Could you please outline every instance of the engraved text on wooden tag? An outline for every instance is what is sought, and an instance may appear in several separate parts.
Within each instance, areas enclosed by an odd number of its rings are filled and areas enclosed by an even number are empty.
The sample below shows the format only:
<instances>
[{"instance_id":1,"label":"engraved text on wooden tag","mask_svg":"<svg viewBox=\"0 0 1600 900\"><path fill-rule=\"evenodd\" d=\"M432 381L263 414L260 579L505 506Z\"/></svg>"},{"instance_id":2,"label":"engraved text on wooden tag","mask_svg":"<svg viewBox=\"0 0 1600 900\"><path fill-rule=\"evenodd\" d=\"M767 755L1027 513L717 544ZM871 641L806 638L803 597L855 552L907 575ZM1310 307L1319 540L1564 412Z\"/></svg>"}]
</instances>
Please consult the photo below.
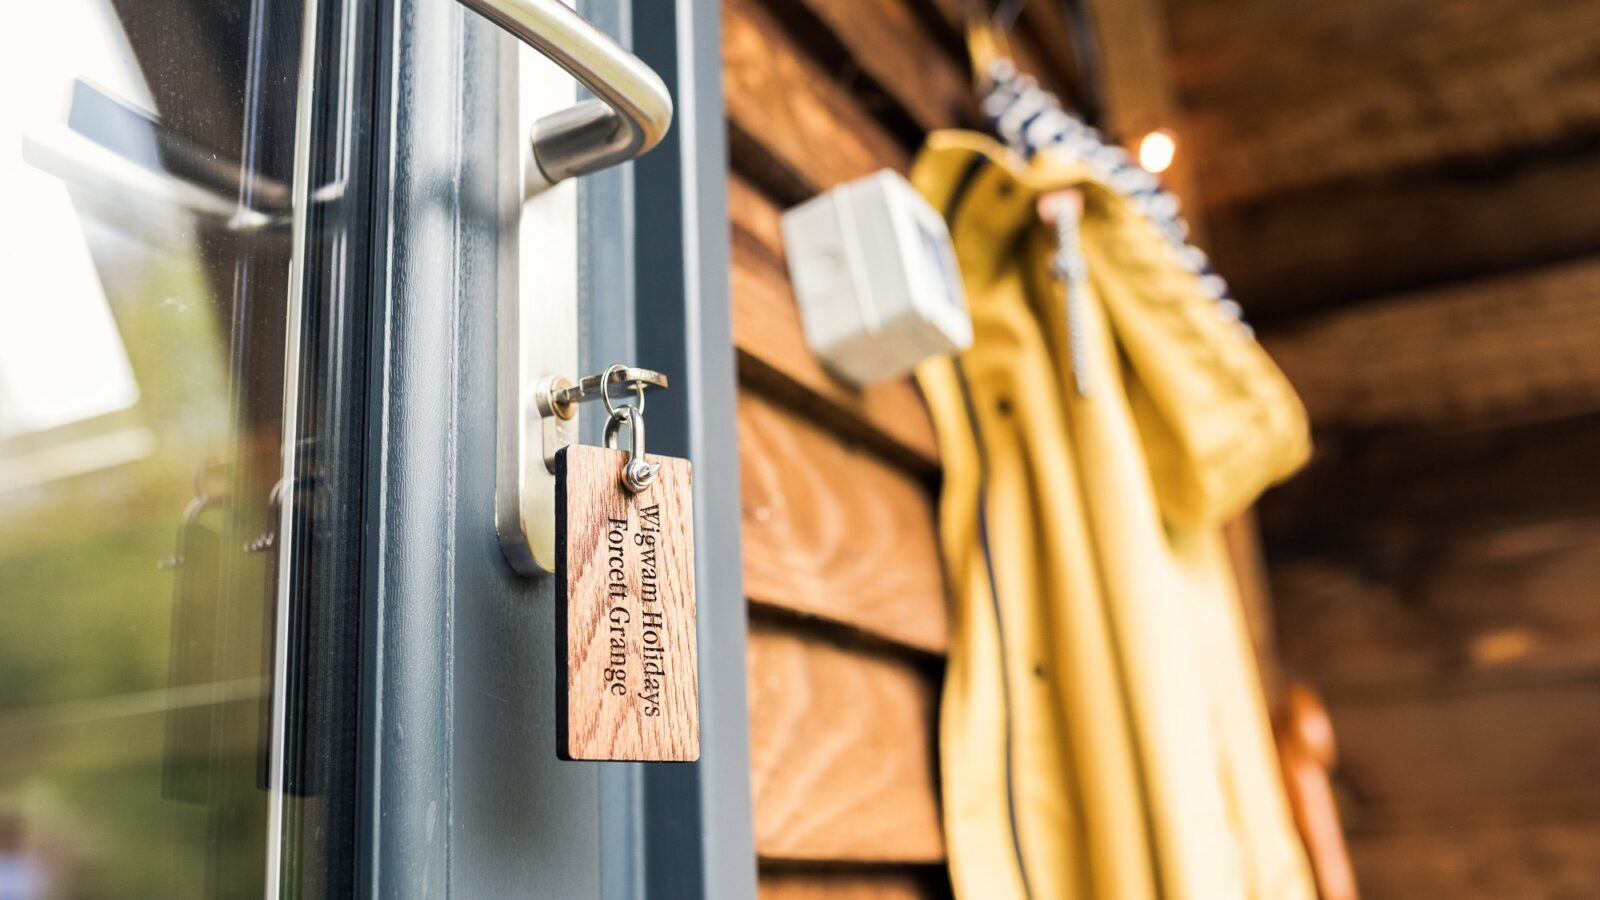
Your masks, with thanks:
<instances>
[{"instance_id":1,"label":"engraved text on wooden tag","mask_svg":"<svg viewBox=\"0 0 1600 900\"><path fill-rule=\"evenodd\" d=\"M628 454L601 447L570 445L557 454L557 662L558 752L564 760L693 761L699 756L696 621L690 462L680 458L648 456L661 465L648 489L636 494L623 487L620 476Z\"/></svg>"}]
</instances>

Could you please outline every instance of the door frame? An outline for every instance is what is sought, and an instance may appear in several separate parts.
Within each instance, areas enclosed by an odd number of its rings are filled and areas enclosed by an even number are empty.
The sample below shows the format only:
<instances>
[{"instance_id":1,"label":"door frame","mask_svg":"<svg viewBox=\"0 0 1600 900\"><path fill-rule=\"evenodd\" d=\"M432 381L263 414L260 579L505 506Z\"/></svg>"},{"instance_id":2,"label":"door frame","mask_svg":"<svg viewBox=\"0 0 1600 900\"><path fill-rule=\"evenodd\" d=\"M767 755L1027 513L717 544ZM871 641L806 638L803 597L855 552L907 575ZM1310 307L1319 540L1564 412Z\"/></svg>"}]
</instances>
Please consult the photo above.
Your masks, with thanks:
<instances>
[{"instance_id":1,"label":"door frame","mask_svg":"<svg viewBox=\"0 0 1600 900\"><path fill-rule=\"evenodd\" d=\"M677 104L677 122L661 145L636 164L637 272L651 273L649 293L635 298L639 334L652 336L637 348L643 366L682 374L687 390L667 392L665 427L652 422L651 441L660 434L668 453L690 456L700 474L695 493L699 617L702 757L698 765L646 769L644 822L647 828L681 824L646 842L649 897L753 898L756 858L753 835L746 667L747 609L742 580L741 501L736 421L738 382L732 318L727 143L722 83L721 3L639 0L634 4L636 52L664 76ZM678 877L680 859L699 860L699 884Z\"/></svg>"},{"instance_id":2,"label":"door frame","mask_svg":"<svg viewBox=\"0 0 1600 900\"><path fill-rule=\"evenodd\" d=\"M517 576L502 558L494 532L497 259L507 248L495 211L503 185L496 133L508 36L451 0L385 0L379 3L370 349L362 677L363 781L358 846L360 891L369 896L754 897L755 861L751 816L735 404L737 381L730 312L719 6L692 0L579 3L579 10L626 42L667 81L677 118L663 143L636 163L585 178L579 188L585 366L623 356L668 373L674 387L651 401L651 449L690 458L701 475L695 485L702 758L692 765L558 762L554 750L554 620L550 580Z\"/></svg>"}]
</instances>

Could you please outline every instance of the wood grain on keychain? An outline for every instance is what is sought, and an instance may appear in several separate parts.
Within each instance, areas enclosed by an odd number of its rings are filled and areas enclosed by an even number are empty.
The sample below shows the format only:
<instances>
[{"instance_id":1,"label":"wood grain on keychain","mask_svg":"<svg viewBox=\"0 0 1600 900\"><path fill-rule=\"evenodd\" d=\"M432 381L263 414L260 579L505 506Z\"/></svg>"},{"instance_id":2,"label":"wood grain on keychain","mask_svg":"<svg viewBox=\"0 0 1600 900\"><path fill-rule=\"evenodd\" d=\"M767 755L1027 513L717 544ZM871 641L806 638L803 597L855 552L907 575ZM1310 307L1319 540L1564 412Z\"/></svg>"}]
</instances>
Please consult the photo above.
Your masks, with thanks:
<instances>
[{"instance_id":1,"label":"wood grain on keychain","mask_svg":"<svg viewBox=\"0 0 1600 900\"><path fill-rule=\"evenodd\" d=\"M557 535L558 751L565 760L693 761L699 756L697 668L690 463L682 458L647 456L648 461L661 464L649 489L634 495L620 481L625 452L575 444L557 455Z\"/></svg>"}]
</instances>

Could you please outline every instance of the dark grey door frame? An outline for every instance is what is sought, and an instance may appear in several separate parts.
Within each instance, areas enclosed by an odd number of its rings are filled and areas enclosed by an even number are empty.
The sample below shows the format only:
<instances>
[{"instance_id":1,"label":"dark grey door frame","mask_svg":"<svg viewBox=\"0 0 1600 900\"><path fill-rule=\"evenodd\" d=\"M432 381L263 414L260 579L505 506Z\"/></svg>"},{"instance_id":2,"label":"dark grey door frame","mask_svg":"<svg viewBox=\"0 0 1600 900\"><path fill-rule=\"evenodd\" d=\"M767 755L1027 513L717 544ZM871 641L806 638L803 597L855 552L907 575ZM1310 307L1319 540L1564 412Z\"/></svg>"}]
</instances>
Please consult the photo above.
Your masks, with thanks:
<instances>
[{"instance_id":1,"label":"dark grey door frame","mask_svg":"<svg viewBox=\"0 0 1600 900\"><path fill-rule=\"evenodd\" d=\"M636 301L641 364L682 375L688 390L666 392L667 421L651 420L652 442L659 434L669 452L689 456L695 464L701 661L702 759L696 766L651 768L646 776L644 823L665 833L646 842L647 875L653 897L701 896L718 900L753 897L755 886L755 856L751 818L745 648L747 629L740 537L741 510L736 426L737 377L731 318L726 141L721 65L720 2L640 0L634 4L634 49L665 78L677 104L677 122L661 146L635 164L638 231L635 252L642 290ZM699 861L699 884L690 879L682 860Z\"/></svg>"},{"instance_id":2,"label":"dark grey door frame","mask_svg":"<svg viewBox=\"0 0 1600 900\"><path fill-rule=\"evenodd\" d=\"M554 751L553 612L549 579L519 577L504 563L494 532L497 253L504 252L498 225L497 72L505 38L452 0L394 0L381 4L372 350L367 507L369 559L364 592L363 702L362 893L373 897L745 898L754 896L755 868L751 831L735 411L736 380L729 315L725 162L717 4L691 0L581 3L579 9L632 44L669 84L679 112L665 143L634 165L586 178L580 193L586 302L584 363L632 360L669 373L674 387L650 404L651 448L695 461L703 760L686 765L562 763Z\"/></svg>"}]
</instances>

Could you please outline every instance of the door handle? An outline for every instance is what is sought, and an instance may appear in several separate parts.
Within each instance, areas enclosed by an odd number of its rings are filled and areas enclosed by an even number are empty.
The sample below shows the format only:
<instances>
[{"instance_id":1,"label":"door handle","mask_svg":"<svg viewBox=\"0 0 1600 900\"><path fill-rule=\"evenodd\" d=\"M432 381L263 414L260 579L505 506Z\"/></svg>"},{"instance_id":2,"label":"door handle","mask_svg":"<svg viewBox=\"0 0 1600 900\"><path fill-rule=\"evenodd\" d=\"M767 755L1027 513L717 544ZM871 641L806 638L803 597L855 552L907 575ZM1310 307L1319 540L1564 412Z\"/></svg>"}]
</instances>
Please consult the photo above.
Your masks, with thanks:
<instances>
[{"instance_id":1,"label":"door handle","mask_svg":"<svg viewBox=\"0 0 1600 900\"><path fill-rule=\"evenodd\" d=\"M538 118L529 137L532 155L528 173L531 193L565 179L592 172L636 158L656 146L670 126L674 107L665 84L652 68L559 0L459 0L465 7L478 12L567 71L597 97Z\"/></svg>"},{"instance_id":2,"label":"door handle","mask_svg":"<svg viewBox=\"0 0 1600 900\"><path fill-rule=\"evenodd\" d=\"M636 158L658 144L671 124L673 105L666 85L652 68L569 8L570 0L458 0L526 45L500 75L501 241L498 315L497 456L495 532L511 569L526 576L555 571L555 483L549 460L557 448L575 442L579 434L578 403L563 404L560 415L549 415L553 388L576 381L579 372L580 268L578 193L573 178ZM597 99L578 100L574 78Z\"/></svg>"}]
</instances>

